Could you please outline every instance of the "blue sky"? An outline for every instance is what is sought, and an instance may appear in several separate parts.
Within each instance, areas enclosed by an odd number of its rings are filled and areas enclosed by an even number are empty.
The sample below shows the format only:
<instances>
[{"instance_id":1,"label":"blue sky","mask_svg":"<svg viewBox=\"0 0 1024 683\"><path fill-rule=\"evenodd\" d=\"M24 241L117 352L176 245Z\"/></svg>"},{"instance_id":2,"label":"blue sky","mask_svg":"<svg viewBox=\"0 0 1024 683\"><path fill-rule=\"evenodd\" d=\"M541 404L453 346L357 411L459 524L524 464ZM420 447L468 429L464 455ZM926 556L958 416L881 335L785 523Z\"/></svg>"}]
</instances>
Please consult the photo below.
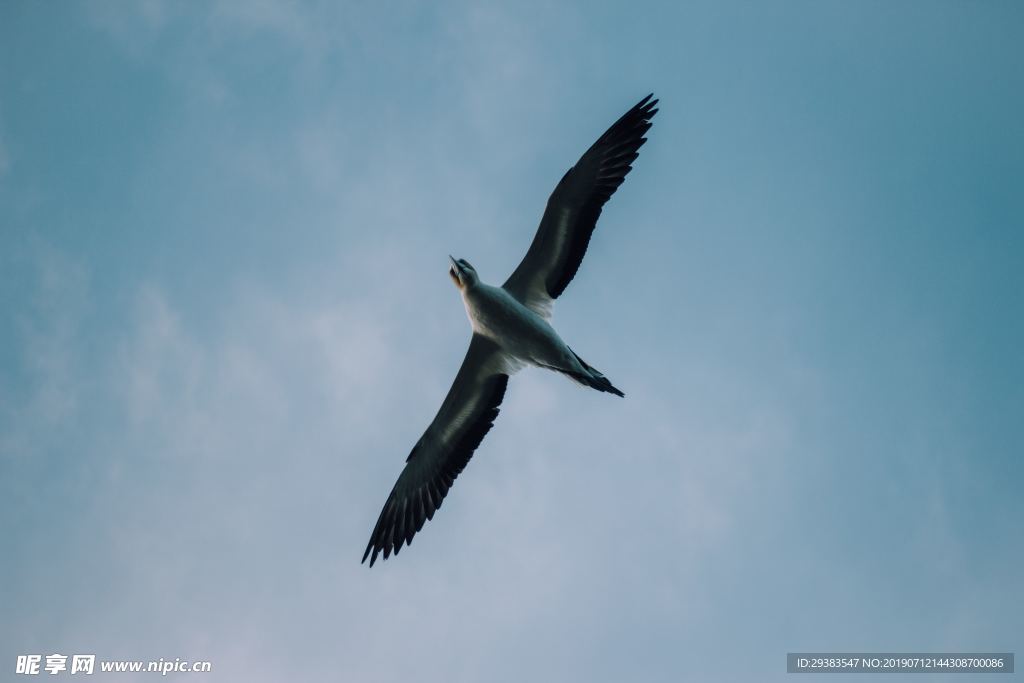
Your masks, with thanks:
<instances>
[{"instance_id":1,"label":"blue sky","mask_svg":"<svg viewBox=\"0 0 1024 683\"><path fill-rule=\"evenodd\" d=\"M1021 651L1024 593L1021 544L1024 392L1024 104L1021 6L1013 2L545 3L171 3L4 3L0 11L0 522L3 528L1 667L24 653L96 653L99 658L211 660L206 680L783 681L786 651ZM494 429L414 547L371 571L357 564L374 521L408 451L434 414L463 355L470 328L446 273L448 253L471 260L486 281L501 282L526 249L549 192L570 164L621 113L652 89L663 104L634 172L606 208L581 271L556 306L555 323L569 343L627 393L622 402L534 369L515 376Z\"/></svg>"}]
</instances>

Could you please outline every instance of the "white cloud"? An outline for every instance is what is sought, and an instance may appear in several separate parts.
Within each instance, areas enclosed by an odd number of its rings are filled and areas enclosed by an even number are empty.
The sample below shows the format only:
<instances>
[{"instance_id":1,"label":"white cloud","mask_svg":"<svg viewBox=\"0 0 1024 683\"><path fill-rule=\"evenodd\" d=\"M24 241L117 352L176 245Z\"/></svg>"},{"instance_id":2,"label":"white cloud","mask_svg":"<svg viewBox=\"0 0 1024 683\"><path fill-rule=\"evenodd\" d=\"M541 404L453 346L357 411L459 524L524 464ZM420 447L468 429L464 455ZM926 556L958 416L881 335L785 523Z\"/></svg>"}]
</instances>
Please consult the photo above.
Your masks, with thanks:
<instances>
[{"instance_id":1,"label":"white cloud","mask_svg":"<svg viewBox=\"0 0 1024 683\"><path fill-rule=\"evenodd\" d=\"M42 276L40 329L53 330L55 360L40 364L61 396L77 396L90 385L90 400L106 404L112 420L101 434L78 426L76 452L100 473L76 522L85 536L66 550L104 609L70 610L52 639L76 648L84 638L104 653L159 657L171 652L212 659L218 669L258 680L292 670L323 671L324 662L295 663L294 652L332 647L337 669L352 678L395 680L415 674L420 662L436 657L440 633L460 639L464 647L446 678L479 681L499 658L514 678L529 670L513 666L502 643L536 629L554 639L567 613L585 615L619 596L591 602L589 593L610 591L609 580L645 587L634 599L666 620L687 601L687 578L700 575L678 558L666 563L673 576L634 565L634 556L671 542L698 552L719 547L730 535L730 519L752 489L743 464L757 450L779 447L778 429L761 418L729 434L710 432L695 420L674 424L664 413L643 414L655 397L603 401L554 375L528 370L515 378L499 422L435 519L400 557L370 571L357 561L373 520L409 448L432 414L451 377L435 367L418 367L417 358L437 357L441 339L428 327L421 339L425 353L404 347L401 309L367 305L360 297L310 297L301 293L240 287L211 329L202 330L157 284L140 289L134 314L105 357L86 366L71 350L83 339L68 317L85 274L54 257ZM162 615L162 628L124 629L141 607ZM380 669L398 639L406 656ZM60 599L73 600L77 589L48 587ZM653 497L641 504L630 487L646 488ZM300 634L281 627L295 618L306 624ZM368 278L375 268L370 258L354 279ZM551 666L563 666L561 655L550 653ZM35 619L19 607L19 624Z\"/></svg>"},{"instance_id":2,"label":"white cloud","mask_svg":"<svg viewBox=\"0 0 1024 683\"><path fill-rule=\"evenodd\" d=\"M94 26L108 35L133 57L140 58L152 49L155 42L171 20L174 3L167 3L162 0L143 0L139 2L110 2L102 0L90 0L84 5L86 19Z\"/></svg>"},{"instance_id":3,"label":"white cloud","mask_svg":"<svg viewBox=\"0 0 1024 683\"><path fill-rule=\"evenodd\" d=\"M217 679L474 680L672 678L679 648L715 654L739 644L783 648L785 637L869 632L871 607L852 604L879 589L920 583L889 575L828 535L829 519L859 509L854 494L837 486L831 425L853 432L867 410L830 422L808 406L836 406L848 392L813 355L818 319L789 307L778 326L760 327L756 303L772 303L769 271L754 273L722 293L746 247L739 229L724 241L684 210L669 162L656 179L647 161L675 158L669 135L700 110L699 99L665 114L643 158L666 227L661 233L613 215L629 196L614 201L573 292L558 309L558 323L582 353L626 389L625 401L582 390L559 376L530 369L513 378L498 422L436 517L401 555L370 570L357 562L390 485L447 389L468 337L464 313L444 274L446 252L458 250L492 275L518 259L552 182L573 158L598 99L634 76L607 68L656 56L655 45L619 40L597 47L585 8L450 7L410 19L393 11L315 18L310 4L90 5L95 27L171 85L166 101L185 104L159 125L120 207L98 217L145 216L161 239L131 238L153 255L126 250L84 257L40 250L33 299L13 341L21 386L2 387L2 451L30 457L0 459L0 517L9 521L4 579L16 595L1 628L9 647L93 648L107 656L186 656L213 660ZM942 472L925 489L904 529L922 530L917 547L942 546L930 576L951 582L977 569L961 530L964 500ZM300 101L280 106L280 92L253 96L265 74L250 65L261 57L280 70L281 82L309 82ZM834 599L854 608L831 623L798 595L824 596L837 581L856 588ZM954 626L963 637L978 636L986 621L966 618ZM919 617L897 618L887 632L915 632ZM900 495L881 500L899 514L914 506ZM628 268L607 258L629 239ZM113 254L141 262L105 270ZM997 599L981 577L972 595ZM721 258L727 274L703 288ZM530 165L562 144L554 162ZM687 146L695 167L710 156ZM689 238L665 237L684 221ZM883 459L868 462L893 483ZM705 138L734 140L720 127ZM754 217L741 206L729 219ZM201 248L174 251L194 238ZM163 231L181 227L174 243Z\"/></svg>"},{"instance_id":4,"label":"white cloud","mask_svg":"<svg viewBox=\"0 0 1024 683\"><path fill-rule=\"evenodd\" d=\"M11 312L18 337L11 340L13 352L25 372L24 382L0 392L0 405L4 409L0 423L5 425L0 443L6 454L31 455L38 444L47 442L51 433L75 419L83 397L81 381L83 356L79 347L82 323L91 305L88 270L84 265L41 242L36 242L32 254L35 280L30 289L32 295L26 305Z\"/></svg>"}]
</instances>

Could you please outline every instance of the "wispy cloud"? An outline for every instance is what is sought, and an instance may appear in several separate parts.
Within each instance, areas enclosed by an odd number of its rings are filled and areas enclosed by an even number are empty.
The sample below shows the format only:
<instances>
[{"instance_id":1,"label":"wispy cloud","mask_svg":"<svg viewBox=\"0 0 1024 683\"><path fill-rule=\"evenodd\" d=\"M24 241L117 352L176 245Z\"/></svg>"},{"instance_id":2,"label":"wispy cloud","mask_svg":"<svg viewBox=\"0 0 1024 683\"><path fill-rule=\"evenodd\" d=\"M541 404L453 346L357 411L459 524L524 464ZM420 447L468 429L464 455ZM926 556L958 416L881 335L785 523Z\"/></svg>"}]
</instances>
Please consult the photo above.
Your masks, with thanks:
<instances>
[{"instance_id":1,"label":"wispy cloud","mask_svg":"<svg viewBox=\"0 0 1024 683\"><path fill-rule=\"evenodd\" d=\"M17 101L5 100L0 145L9 144L1 221L6 333L0 341L0 515L5 549L0 578L12 595L0 625L4 653L93 650L105 656L211 659L217 680L343 679L348 680L783 680L764 666L790 648L848 643L993 643L1020 629L1018 550L1002 542L1021 512L1014 484L1020 329L1004 298L1019 280L1014 237L1020 202L1005 202L993 169L1015 168L1020 142L997 126L968 130L994 100L1005 113L1020 105L993 75L1011 70L1017 45L978 15L952 28L897 10L882 31L858 8L743 14L696 6L630 8L554 5L371 6L219 2L201 6L156 2L82 5L87 25L54 23L34 4L19 17L41 52L4 77L24 86ZM651 84L666 102L633 174L606 210L582 269L555 312L560 332L628 394L619 402L535 369L513 378L498 421L436 517L402 556L368 570L357 562L387 491L451 383L470 335L462 306L444 271L448 252L467 258L495 282L520 258L554 182L609 121ZM869 171L894 162L892 122L919 132L936 164L920 164L901 191ZM712 671L696 663L696 652L730 665ZM934 601L951 584L965 597Z\"/></svg>"},{"instance_id":2,"label":"wispy cloud","mask_svg":"<svg viewBox=\"0 0 1024 683\"><path fill-rule=\"evenodd\" d=\"M50 433L74 419L83 398L82 383L81 325L91 303L88 269L81 263L45 243L37 242L33 251L35 280L28 305L15 312L14 329L17 336L11 351L19 361L22 377L21 382L9 375L10 384L1 394L0 404L4 409L3 451L10 456L24 456L31 453L39 440L45 440Z\"/></svg>"}]
</instances>

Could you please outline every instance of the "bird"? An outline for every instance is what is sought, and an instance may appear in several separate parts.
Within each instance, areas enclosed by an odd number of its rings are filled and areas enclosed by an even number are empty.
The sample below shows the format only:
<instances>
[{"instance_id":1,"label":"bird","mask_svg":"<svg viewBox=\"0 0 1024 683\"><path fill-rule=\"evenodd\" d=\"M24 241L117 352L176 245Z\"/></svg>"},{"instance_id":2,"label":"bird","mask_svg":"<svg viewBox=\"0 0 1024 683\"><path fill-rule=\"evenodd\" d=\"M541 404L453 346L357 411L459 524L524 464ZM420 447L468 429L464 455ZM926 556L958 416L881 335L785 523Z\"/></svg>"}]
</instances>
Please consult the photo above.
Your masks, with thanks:
<instances>
[{"instance_id":1,"label":"bird","mask_svg":"<svg viewBox=\"0 0 1024 683\"><path fill-rule=\"evenodd\" d=\"M531 245L517 267L500 287L484 283L475 268L466 260L449 257L448 274L461 295L473 331L464 360L436 416L411 451L373 529L361 562L372 567L381 553L384 560L412 543L413 537L434 515L498 416L510 376L525 366L537 366L560 373L581 385L622 398L625 394L566 344L551 325L553 302L563 293L580 266L603 207L624 180L643 145L658 103L651 93L626 112L566 172L550 196Z\"/></svg>"}]
</instances>

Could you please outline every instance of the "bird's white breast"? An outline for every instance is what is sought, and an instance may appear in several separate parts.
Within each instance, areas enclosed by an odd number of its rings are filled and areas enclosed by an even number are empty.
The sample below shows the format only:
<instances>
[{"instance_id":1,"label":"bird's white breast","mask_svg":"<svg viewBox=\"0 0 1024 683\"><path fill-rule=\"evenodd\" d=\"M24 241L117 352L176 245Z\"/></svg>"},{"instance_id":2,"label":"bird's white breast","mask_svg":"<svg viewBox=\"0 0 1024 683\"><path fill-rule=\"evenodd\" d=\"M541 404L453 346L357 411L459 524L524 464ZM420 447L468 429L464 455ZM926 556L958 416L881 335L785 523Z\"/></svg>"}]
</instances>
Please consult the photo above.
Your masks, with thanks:
<instances>
[{"instance_id":1,"label":"bird's white breast","mask_svg":"<svg viewBox=\"0 0 1024 683\"><path fill-rule=\"evenodd\" d=\"M555 364L570 352L550 324L533 311L523 305L504 289L480 283L474 287L463 291L463 297L469 319L474 331L493 340L514 357L535 364Z\"/></svg>"}]
</instances>

